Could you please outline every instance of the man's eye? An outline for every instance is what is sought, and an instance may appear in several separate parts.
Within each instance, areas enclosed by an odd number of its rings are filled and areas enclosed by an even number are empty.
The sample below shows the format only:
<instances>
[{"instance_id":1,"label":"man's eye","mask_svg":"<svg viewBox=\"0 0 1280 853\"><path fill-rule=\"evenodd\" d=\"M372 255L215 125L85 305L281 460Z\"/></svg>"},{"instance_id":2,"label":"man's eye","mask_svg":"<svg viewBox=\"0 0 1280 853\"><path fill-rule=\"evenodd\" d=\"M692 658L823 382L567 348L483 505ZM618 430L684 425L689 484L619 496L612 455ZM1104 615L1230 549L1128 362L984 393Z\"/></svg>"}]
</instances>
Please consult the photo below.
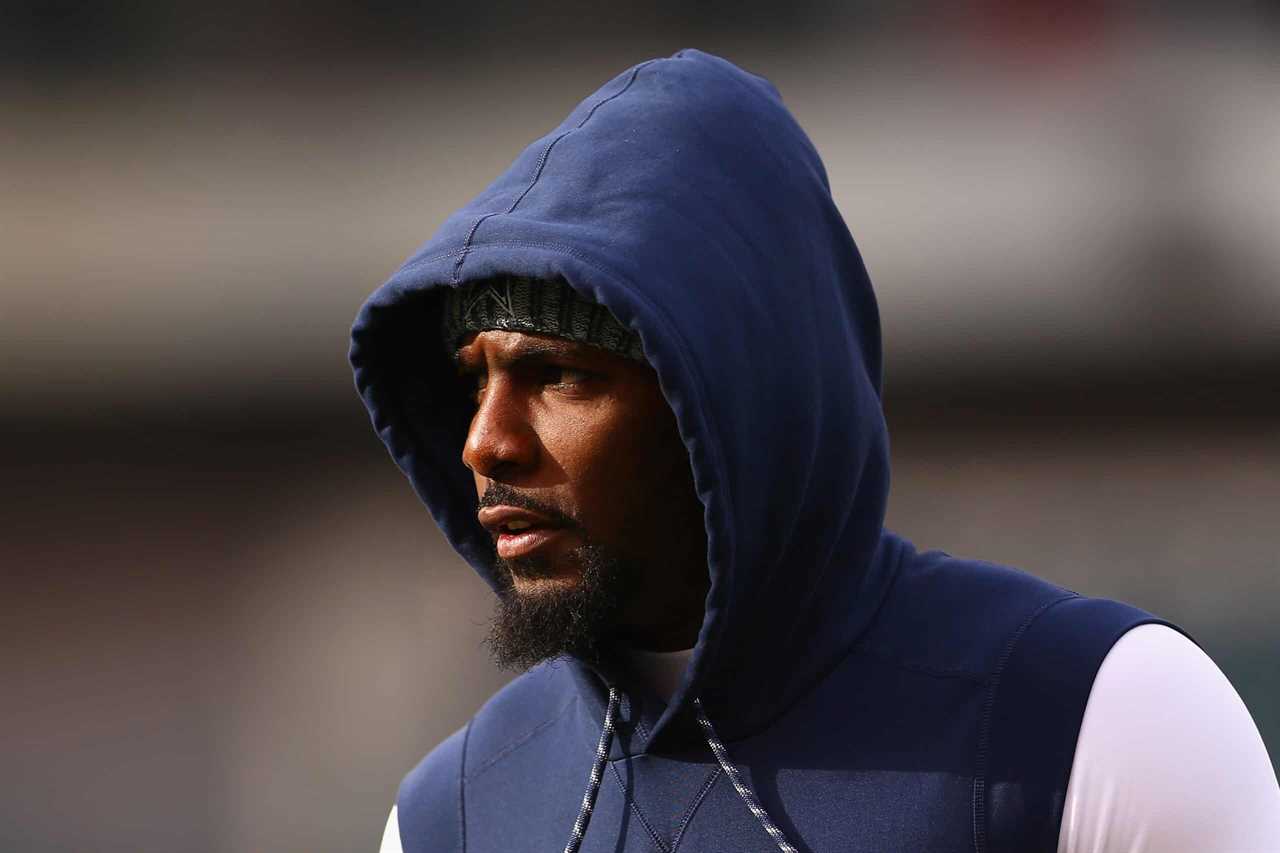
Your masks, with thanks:
<instances>
[{"instance_id":1,"label":"man's eye","mask_svg":"<svg viewBox=\"0 0 1280 853\"><path fill-rule=\"evenodd\" d=\"M570 367L558 365L546 365L542 368L541 375L542 382L547 385L564 386L576 385L586 381L590 377L587 372Z\"/></svg>"}]
</instances>

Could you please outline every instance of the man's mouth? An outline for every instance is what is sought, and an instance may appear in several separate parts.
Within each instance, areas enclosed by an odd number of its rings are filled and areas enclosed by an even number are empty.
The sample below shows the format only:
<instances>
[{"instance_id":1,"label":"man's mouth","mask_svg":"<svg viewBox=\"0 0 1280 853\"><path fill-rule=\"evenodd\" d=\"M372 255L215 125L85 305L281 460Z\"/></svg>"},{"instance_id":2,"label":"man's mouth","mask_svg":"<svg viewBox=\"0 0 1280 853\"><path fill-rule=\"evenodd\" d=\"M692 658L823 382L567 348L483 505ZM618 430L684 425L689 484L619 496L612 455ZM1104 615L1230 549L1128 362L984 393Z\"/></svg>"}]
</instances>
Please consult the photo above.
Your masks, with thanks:
<instances>
[{"instance_id":1,"label":"man's mouth","mask_svg":"<svg viewBox=\"0 0 1280 853\"><path fill-rule=\"evenodd\" d=\"M522 522L516 522L499 532L496 541L497 554L500 558L508 560L529 555L545 546L558 536L566 531L563 527L529 526Z\"/></svg>"},{"instance_id":2,"label":"man's mouth","mask_svg":"<svg viewBox=\"0 0 1280 853\"><path fill-rule=\"evenodd\" d=\"M508 560L529 555L545 546L558 536L567 532L567 528L546 515L526 509L505 505L482 508L478 513L478 520L494 537L499 558Z\"/></svg>"}]
</instances>

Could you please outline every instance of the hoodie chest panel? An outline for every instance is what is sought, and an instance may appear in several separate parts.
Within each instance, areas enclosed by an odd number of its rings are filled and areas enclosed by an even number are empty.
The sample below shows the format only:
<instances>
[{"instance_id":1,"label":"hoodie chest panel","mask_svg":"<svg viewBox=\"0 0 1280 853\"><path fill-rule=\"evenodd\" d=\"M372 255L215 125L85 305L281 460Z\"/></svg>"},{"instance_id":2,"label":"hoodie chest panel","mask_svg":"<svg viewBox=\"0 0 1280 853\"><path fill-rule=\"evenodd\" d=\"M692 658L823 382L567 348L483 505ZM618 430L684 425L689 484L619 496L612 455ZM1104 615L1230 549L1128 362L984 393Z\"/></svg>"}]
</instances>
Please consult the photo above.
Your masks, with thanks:
<instances>
[{"instance_id":1,"label":"hoodie chest panel","mask_svg":"<svg viewBox=\"0 0 1280 853\"><path fill-rule=\"evenodd\" d=\"M985 686L974 680L914 672L869 655L854 655L823 687L764 734L729 746L735 762L771 816L802 849L816 853L828 851L969 851L973 849L973 778ZM721 851L727 838L738 851L777 850L727 780L719 779L692 820L678 849L693 851Z\"/></svg>"},{"instance_id":2,"label":"hoodie chest panel","mask_svg":"<svg viewBox=\"0 0 1280 853\"><path fill-rule=\"evenodd\" d=\"M779 825L807 851L972 850L973 764L985 687L971 680L914 672L871 655L853 655L814 695L759 736L728 745L735 764ZM777 849L707 752L703 761L696 755L679 760L643 755L608 763L581 851L590 851L768 851ZM579 807L591 764L590 750L569 717L467 782L467 850L562 849Z\"/></svg>"},{"instance_id":3,"label":"hoodie chest panel","mask_svg":"<svg viewBox=\"0 0 1280 853\"><path fill-rule=\"evenodd\" d=\"M720 776L713 765L689 765L687 775L657 779L646 778L638 788L632 760L620 760L607 765L579 853L671 853L676 849L692 849L680 841L684 829ZM513 850L562 850L580 806L589 768L584 768L580 776L551 772L496 779L469 793L466 814L468 853L508 853Z\"/></svg>"},{"instance_id":4,"label":"hoodie chest panel","mask_svg":"<svg viewBox=\"0 0 1280 853\"><path fill-rule=\"evenodd\" d=\"M967 853L972 850L971 779L939 773L885 771L859 773L810 771L799 774L782 772L757 784L757 792L763 800L768 792L768 813L800 849L812 853L884 853L888 851L929 851L933 853ZM721 780L708 796L681 841L679 851L706 853L731 849L743 853L773 853L778 849L728 783Z\"/></svg>"}]
</instances>

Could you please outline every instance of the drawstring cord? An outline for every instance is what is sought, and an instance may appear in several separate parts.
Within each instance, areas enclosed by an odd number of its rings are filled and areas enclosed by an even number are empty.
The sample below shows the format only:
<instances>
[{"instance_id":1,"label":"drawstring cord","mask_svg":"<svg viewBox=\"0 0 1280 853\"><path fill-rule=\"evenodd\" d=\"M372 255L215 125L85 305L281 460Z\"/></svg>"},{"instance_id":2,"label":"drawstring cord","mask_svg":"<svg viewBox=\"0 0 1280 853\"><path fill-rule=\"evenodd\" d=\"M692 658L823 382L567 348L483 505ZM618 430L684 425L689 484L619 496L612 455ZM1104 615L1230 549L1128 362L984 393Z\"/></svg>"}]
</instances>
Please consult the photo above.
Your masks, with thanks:
<instances>
[{"instance_id":1,"label":"drawstring cord","mask_svg":"<svg viewBox=\"0 0 1280 853\"><path fill-rule=\"evenodd\" d=\"M619 694L616 687L610 686L605 718L587 788L584 794L579 814L573 826L570 838L564 849L564 853L577 853L591 816L614 733L616 715L619 702Z\"/></svg>"},{"instance_id":2,"label":"drawstring cord","mask_svg":"<svg viewBox=\"0 0 1280 853\"><path fill-rule=\"evenodd\" d=\"M709 746L721 768L731 782L740 797L783 853L799 853L771 819L748 784L742 779L705 713L700 699L695 698L693 702L697 718ZM563 853L577 853L592 813L614 733L619 697L618 688L610 686L605 719L582 805Z\"/></svg>"},{"instance_id":3,"label":"drawstring cord","mask_svg":"<svg viewBox=\"0 0 1280 853\"><path fill-rule=\"evenodd\" d=\"M698 723L702 727L706 740L721 768L728 777L739 795L783 853L797 853L796 849L787 839L785 835L774 823L758 800L751 788L741 777L737 769L730 760L727 751L717 735L709 719L706 715L700 699L695 698L693 702L696 711Z\"/></svg>"}]
</instances>

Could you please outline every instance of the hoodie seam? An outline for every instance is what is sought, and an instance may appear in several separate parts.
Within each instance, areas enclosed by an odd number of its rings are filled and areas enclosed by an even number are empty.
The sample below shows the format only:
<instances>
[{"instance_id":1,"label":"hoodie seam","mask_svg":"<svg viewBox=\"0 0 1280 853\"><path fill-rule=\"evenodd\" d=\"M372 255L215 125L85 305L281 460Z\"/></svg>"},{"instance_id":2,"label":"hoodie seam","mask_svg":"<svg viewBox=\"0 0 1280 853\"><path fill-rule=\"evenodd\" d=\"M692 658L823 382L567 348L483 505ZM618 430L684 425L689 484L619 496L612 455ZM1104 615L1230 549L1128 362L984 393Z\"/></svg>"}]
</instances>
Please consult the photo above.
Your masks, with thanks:
<instances>
[{"instance_id":1,"label":"hoodie seam","mask_svg":"<svg viewBox=\"0 0 1280 853\"><path fill-rule=\"evenodd\" d=\"M462 253L464 249L456 248L445 252L441 252L422 258L415 259L405 263L398 269L395 275L401 275L446 258L456 256Z\"/></svg>"},{"instance_id":2,"label":"hoodie seam","mask_svg":"<svg viewBox=\"0 0 1280 853\"><path fill-rule=\"evenodd\" d=\"M460 853L465 853L467 847L466 836L465 792L466 784L466 758L470 735L475 719L468 721L464 735L461 752L461 760L459 766L459 795L458 808Z\"/></svg>"},{"instance_id":3,"label":"hoodie seam","mask_svg":"<svg viewBox=\"0 0 1280 853\"><path fill-rule=\"evenodd\" d=\"M640 733L647 743L651 736L649 729L641 718L637 717L635 720L635 727Z\"/></svg>"},{"instance_id":4,"label":"hoodie seam","mask_svg":"<svg viewBox=\"0 0 1280 853\"><path fill-rule=\"evenodd\" d=\"M980 686L986 686L990 684L993 675L959 668L944 667L906 661L895 658L890 650L872 645L862 645L856 651L866 653L897 668L941 679L960 679L970 681Z\"/></svg>"},{"instance_id":5,"label":"hoodie seam","mask_svg":"<svg viewBox=\"0 0 1280 853\"><path fill-rule=\"evenodd\" d=\"M650 823L633 798L628 793L627 787L618 770L616 761L609 763L615 781L620 789L624 800L645 829L654 843L662 853L670 853L670 849L662 840L660 836Z\"/></svg>"},{"instance_id":6,"label":"hoodie seam","mask_svg":"<svg viewBox=\"0 0 1280 853\"><path fill-rule=\"evenodd\" d=\"M722 772L721 768L717 766L712 771L681 820L671 846L671 853L675 853L687 829L698 809Z\"/></svg>"},{"instance_id":7,"label":"hoodie seam","mask_svg":"<svg viewBox=\"0 0 1280 853\"><path fill-rule=\"evenodd\" d=\"M626 280L626 278L606 267L602 266L574 247L559 243L541 241L497 240L474 243L465 249L461 248L439 253L407 263L400 268L392 277L393 279L432 264L467 252L492 248L523 248L544 249L558 252L568 255L605 274ZM444 280L433 282L440 286L448 286ZM460 281L452 281L448 284L460 284Z\"/></svg>"},{"instance_id":8,"label":"hoodie seam","mask_svg":"<svg viewBox=\"0 0 1280 853\"><path fill-rule=\"evenodd\" d=\"M473 772L465 776L473 781L499 763L514 751L524 745L558 721L576 701L576 697L567 702L551 716L524 734L508 742L495 753L488 758Z\"/></svg>"},{"instance_id":9,"label":"hoodie seam","mask_svg":"<svg viewBox=\"0 0 1280 853\"><path fill-rule=\"evenodd\" d=\"M1003 649L996 667L991 677L981 716L972 795L972 837L974 850L978 853L987 853L986 832L987 806L987 763L989 758L990 738L993 713L1002 675L1018 643L1036 620L1053 607L1065 601L1080 598L1077 593L1067 593L1043 603L1032 612L1015 630Z\"/></svg>"},{"instance_id":10,"label":"hoodie seam","mask_svg":"<svg viewBox=\"0 0 1280 853\"><path fill-rule=\"evenodd\" d=\"M542 176L545 167L555 146L566 137L585 126L601 107L625 94L632 86L642 70L658 60L651 60L635 67L627 81L620 90L597 101L577 125L562 132L549 142L544 148L535 167L534 174L526 187L515 199L506 211L495 211L480 216L472 226L465 239L452 273L452 280L455 285L459 283L461 271L470 249L475 234L485 221L496 216L511 214L536 185Z\"/></svg>"}]
</instances>

